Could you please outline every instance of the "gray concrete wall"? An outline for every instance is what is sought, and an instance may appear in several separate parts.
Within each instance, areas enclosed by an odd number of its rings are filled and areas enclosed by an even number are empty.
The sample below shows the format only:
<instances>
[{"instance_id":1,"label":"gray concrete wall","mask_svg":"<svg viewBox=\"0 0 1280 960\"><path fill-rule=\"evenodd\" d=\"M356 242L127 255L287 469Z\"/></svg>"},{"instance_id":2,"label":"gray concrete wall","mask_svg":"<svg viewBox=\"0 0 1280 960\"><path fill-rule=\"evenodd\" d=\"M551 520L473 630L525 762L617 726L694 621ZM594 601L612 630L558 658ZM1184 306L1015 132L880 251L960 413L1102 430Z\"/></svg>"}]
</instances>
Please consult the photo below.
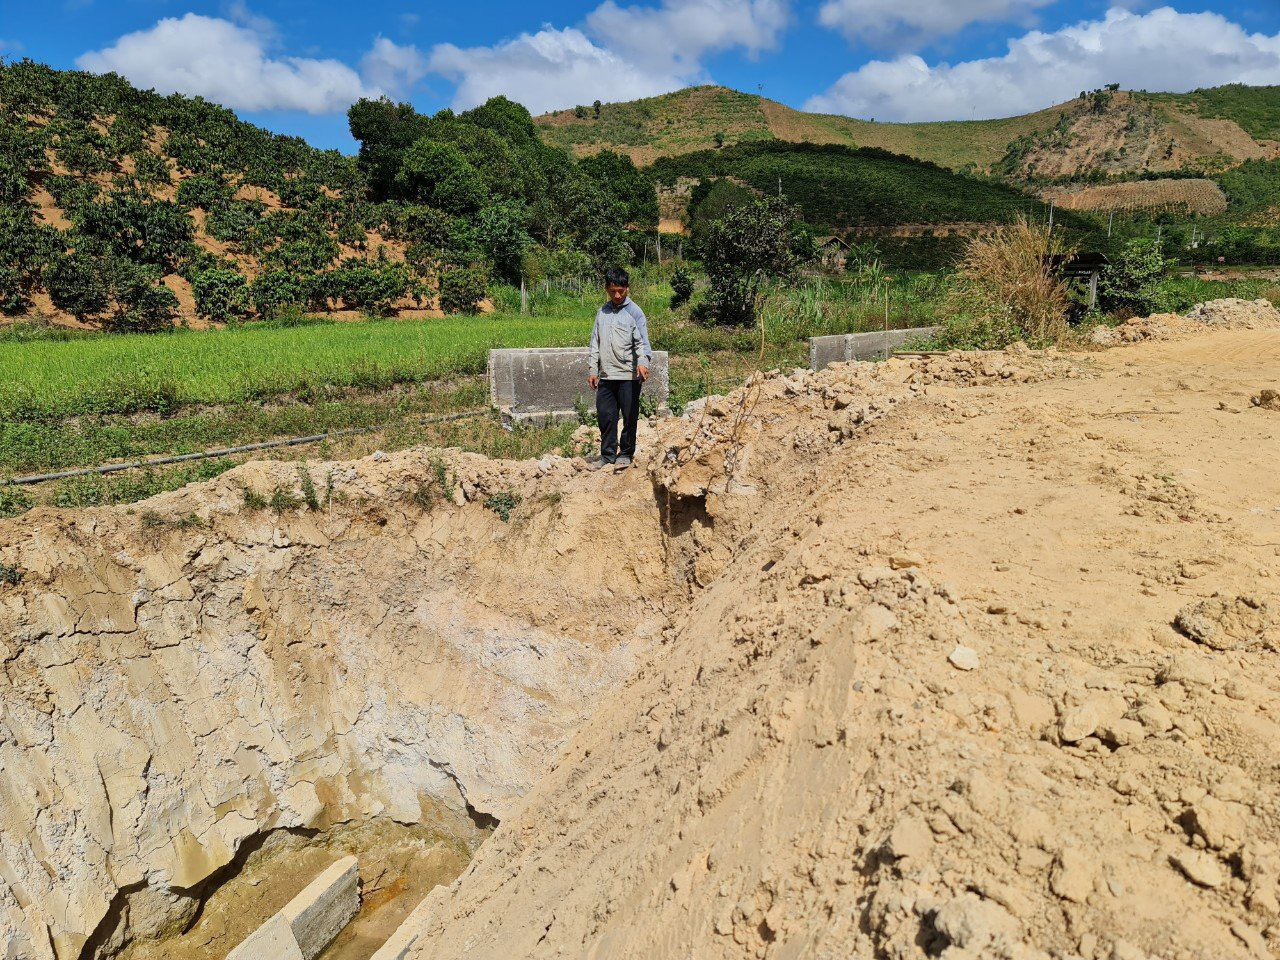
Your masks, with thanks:
<instances>
[{"instance_id":1,"label":"gray concrete wall","mask_svg":"<svg viewBox=\"0 0 1280 960\"><path fill-rule=\"evenodd\" d=\"M489 352L488 372L491 404L515 422L568 419L576 416L575 403L580 397L589 409L594 409L594 395L587 382L590 365L587 347L569 348L494 349ZM654 398L665 412L669 390L668 354L664 351L654 351L650 379L644 385L643 394Z\"/></svg>"},{"instance_id":2,"label":"gray concrete wall","mask_svg":"<svg viewBox=\"0 0 1280 960\"><path fill-rule=\"evenodd\" d=\"M313 960L327 947L358 911L360 899L357 858L348 856L332 864L287 904L227 955L226 960Z\"/></svg>"},{"instance_id":3,"label":"gray concrete wall","mask_svg":"<svg viewBox=\"0 0 1280 960\"><path fill-rule=\"evenodd\" d=\"M819 371L832 363L883 358L910 340L928 337L937 332L939 327L929 327L810 338L810 370Z\"/></svg>"}]
</instances>

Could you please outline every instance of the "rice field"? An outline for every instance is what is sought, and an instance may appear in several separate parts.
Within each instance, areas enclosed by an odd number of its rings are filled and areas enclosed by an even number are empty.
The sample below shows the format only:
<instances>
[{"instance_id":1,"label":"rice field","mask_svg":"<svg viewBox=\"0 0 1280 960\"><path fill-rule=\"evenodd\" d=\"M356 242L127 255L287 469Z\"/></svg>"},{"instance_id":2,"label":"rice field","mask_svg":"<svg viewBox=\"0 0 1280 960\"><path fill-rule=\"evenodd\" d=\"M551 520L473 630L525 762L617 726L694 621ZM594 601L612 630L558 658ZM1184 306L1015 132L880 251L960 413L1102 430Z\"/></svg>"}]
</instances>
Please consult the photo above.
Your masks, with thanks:
<instances>
[{"instance_id":1,"label":"rice field","mask_svg":"<svg viewBox=\"0 0 1280 960\"><path fill-rule=\"evenodd\" d=\"M347 386L368 389L483 371L489 348L583 344L589 334L590 315L578 311L539 316L494 314L421 320L374 320L356 323L325 323L277 328L250 325L203 331L181 330L161 335L115 335L0 343L0 419L40 420L82 415L170 412L180 407L237 403Z\"/></svg>"}]
</instances>

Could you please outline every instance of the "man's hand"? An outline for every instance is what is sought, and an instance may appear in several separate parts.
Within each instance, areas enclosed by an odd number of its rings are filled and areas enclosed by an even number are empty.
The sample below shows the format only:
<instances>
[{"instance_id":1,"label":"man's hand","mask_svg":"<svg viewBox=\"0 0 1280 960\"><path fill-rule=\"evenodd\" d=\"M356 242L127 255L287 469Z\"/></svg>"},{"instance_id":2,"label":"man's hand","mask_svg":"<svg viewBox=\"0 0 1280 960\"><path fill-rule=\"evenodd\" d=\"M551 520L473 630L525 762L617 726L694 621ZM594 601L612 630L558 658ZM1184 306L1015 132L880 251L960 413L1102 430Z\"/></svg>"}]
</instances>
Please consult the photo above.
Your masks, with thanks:
<instances>
[{"instance_id":1,"label":"man's hand","mask_svg":"<svg viewBox=\"0 0 1280 960\"><path fill-rule=\"evenodd\" d=\"M591 389L597 389L599 384L599 377L593 374L588 376L588 383Z\"/></svg>"},{"instance_id":2,"label":"man's hand","mask_svg":"<svg viewBox=\"0 0 1280 960\"><path fill-rule=\"evenodd\" d=\"M637 372L642 382L647 381L650 374L649 368L643 364L637 366Z\"/></svg>"}]
</instances>

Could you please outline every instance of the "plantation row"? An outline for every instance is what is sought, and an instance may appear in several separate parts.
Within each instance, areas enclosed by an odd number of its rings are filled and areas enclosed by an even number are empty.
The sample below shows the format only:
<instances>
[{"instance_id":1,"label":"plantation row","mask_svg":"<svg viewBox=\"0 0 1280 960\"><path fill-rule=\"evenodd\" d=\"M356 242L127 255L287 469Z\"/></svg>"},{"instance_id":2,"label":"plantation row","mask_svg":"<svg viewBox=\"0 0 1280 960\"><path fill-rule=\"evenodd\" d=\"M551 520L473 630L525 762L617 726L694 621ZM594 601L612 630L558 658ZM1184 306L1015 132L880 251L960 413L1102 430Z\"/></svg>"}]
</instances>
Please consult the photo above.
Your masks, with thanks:
<instances>
[{"instance_id":1,"label":"plantation row","mask_svg":"<svg viewBox=\"0 0 1280 960\"><path fill-rule=\"evenodd\" d=\"M500 97L460 116L446 110L430 118L386 101L360 101L350 111L351 129L362 145L358 159L313 149L300 140L272 135L203 100L136 90L120 77L58 71L24 60L0 66L0 310L13 315L29 311L37 294L47 294L54 307L115 330L151 330L171 326L179 306L171 276L189 283L197 312L213 321L274 316L288 309L352 308L377 313L436 300L447 311L475 310L489 279L585 274L630 257L627 226L657 223L653 185L624 157L605 154L580 163L541 142L525 109Z\"/></svg>"},{"instance_id":2,"label":"plantation row","mask_svg":"<svg viewBox=\"0 0 1280 960\"><path fill-rule=\"evenodd\" d=\"M814 227L831 230L899 224L931 224L1007 222L1040 205L1019 190L986 180L954 173L935 165L871 148L856 149L840 146L779 143L773 142L739 145L656 160L651 170L656 182L672 187L681 176L705 181L717 177L731 177L768 196L780 194L797 206L804 220Z\"/></svg>"}]
</instances>

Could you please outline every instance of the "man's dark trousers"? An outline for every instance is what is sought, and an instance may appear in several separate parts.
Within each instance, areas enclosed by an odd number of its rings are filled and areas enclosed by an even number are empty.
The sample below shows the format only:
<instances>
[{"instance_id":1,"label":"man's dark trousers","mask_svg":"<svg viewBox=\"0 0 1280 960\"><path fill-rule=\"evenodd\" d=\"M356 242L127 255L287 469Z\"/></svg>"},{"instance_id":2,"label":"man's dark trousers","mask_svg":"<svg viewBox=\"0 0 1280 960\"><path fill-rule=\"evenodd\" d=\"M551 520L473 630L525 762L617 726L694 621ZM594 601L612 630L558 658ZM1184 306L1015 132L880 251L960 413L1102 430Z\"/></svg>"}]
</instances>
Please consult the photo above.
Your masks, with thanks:
<instances>
[{"instance_id":1,"label":"man's dark trousers","mask_svg":"<svg viewBox=\"0 0 1280 960\"><path fill-rule=\"evenodd\" d=\"M600 380L596 396L596 407L601 435L601 458L607 462L613 462L619 455L634 458L635 451L642 382L638 379L628 380ZM618 422L620 415L623 422L620 443L618 436Z\"/></svg>"}]
</instances>

